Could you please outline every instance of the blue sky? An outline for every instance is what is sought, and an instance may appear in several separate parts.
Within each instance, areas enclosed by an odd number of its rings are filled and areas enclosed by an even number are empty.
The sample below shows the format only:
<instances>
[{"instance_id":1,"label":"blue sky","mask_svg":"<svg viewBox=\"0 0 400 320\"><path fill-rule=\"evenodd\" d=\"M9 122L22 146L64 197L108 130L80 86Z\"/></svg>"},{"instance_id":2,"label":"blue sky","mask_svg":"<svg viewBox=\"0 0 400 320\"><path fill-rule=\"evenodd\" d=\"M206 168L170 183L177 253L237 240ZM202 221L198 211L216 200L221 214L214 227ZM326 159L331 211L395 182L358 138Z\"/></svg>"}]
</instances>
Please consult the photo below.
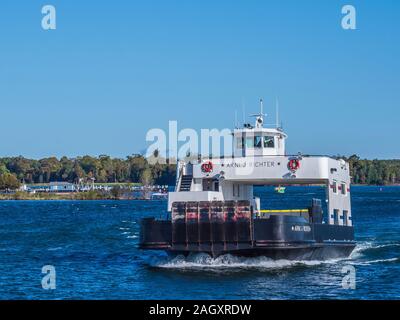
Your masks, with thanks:
<instances>
[{"instance_id":1,"label":"blue sky","mask_svg":"<svg viewBox=\"0 0 400 320\"><path fill-rule=\"evenodd\" d=\"M370 158L400 158L400 144L398 130L400 119L400 1L390 1L221 1L55 1L1 1L0 8L0 107L1 123L0 156L22 155L28 157L67 156L108 154L121 157L146 149L145 135L150 128L166 128L169 120L177 120L180 128L224 128L233 126L235 109L241 117L243 101L248 114L258 111L258 98L264 97L267 113L274 117L274 99L279 98L281 117L288 135L287 150L292 153L333 154L356 154ZM41 28L41 7L46 4L55 5L57 12L57 30L45 31ZM357 30L342 30L341 25L341 7L346 4L353 4L357 11Z\"/></svg>"}]
</instances>

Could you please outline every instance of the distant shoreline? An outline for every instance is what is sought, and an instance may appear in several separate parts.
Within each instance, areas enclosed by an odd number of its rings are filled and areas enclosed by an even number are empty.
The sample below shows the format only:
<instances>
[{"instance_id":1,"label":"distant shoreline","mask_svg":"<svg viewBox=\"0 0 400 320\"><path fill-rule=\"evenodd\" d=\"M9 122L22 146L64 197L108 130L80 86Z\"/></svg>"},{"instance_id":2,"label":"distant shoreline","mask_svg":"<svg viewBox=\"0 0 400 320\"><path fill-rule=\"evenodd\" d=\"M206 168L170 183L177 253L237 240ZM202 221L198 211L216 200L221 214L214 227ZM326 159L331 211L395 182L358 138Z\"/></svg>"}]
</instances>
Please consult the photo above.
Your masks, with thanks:
<instances>
[{"instance_id":1,"label":"distant shoreline","mask_svg":"<svg viewBox=\"0 0 400 320\"><path fill-rule=\"evenodd\" d=\"M81 188L88 189L99 185L105 189L120 185L134 186L139 184L146 185L174 185L176 180L176 164L168 159L160 157L152 159L155 163L142 155L135 154L122 158L114 158L107 155L100 155L96 157L85 155L72 158L64 157L51 157L39 159L29 159L22 156L12 157L0 157L0 190L16 190L25 185L31 185L35 186L55 184L67 184L66 188ZM332 157L342 159L348 162L352 180L355 184L378 185L400 185L400 159L384 160L374 160L362 159L356 155L348 157L339 155Z\"/></svg>"},{"instance_id":2,"label":"distant shoreline","mask_svg":"<svg viewBox=\"0 0 400 320\"><path fill-rule=\"evenodd\" d=\"M85 201L102 200L119 201L123 200L134 201L151 201L153 200L148 198L142 197L137 197L115 196L109 193L103 193L90 191L88 192L75 192L53 193L44 192L36 193L31 193L18 191L14 193L0 193L0 201L20 200L24 201L28 200L41 201L49 200L50 201L54 201L58 200L63 201L67 200L76 201ZM400 187L400 184L376 185L356 184L352 184L352 186L357 187L376 187L380 188L389 187ZM296 187L295 185L290 187Z\"/></svg>"},{"instance_id":3,"label":"distant shoreline","mask_svg":"<svg viewBox=\"0 0 400 320\"><path fill-rule=\"evenodd\" d=\"M151 192L143 192L139 194L128 193L118 192L117 193L111 192L107 192L95 190L89 190L91 191L77 192L33 192L19 191L7 193L0 193L0 200L47 200L81 200L85 201L96 200L151 200L152 196L156 196ZM166 194L161 194L164 198ZM157 197L153 198L156 199Z\"/></svg>"},{"instance_id":4,"label":"distant shoreline","mask_svg":"<svg viewBox=\"0 0 400 320\"><path fill-rule=\"evenodd\" d=\"M89 196L82 193L65 193L61 194L57 193L38 193L34 194L24 193L25 194L17 193L11 193L7 194L0 194L0 201L17 200L24 200L43 201L48 200L52 201L59 200L75 200L82 201L105 200L149 200L144 198L132 198L114 197L110 195L98 196L100 195L93 196Z\"/></svg>"}]
</instances>

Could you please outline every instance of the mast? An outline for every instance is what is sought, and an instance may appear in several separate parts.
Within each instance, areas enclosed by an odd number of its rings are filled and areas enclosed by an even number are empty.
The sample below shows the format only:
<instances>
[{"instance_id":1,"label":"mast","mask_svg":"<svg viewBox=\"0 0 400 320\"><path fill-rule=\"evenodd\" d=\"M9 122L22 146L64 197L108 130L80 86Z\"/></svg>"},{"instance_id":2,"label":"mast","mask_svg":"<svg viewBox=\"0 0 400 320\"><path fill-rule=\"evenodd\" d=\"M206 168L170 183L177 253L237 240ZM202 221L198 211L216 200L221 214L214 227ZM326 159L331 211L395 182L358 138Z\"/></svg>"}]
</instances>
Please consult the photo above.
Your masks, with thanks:
<instances>
[{"instance_id":1,"label":"mast","mask_svg":"<svg viewBox=\"0 0 400 320\"><path fill-rule=\"evenodd\" d=\"M256 119L256 122L255 127L257 128L261 128L263 127L264 119L265 114L264 113L263 99L261 97L260 102L260 113L258 114L253 114L252 117L253 115Z\"/></svg>"},{"instance_id":2,"label":"mast","mask_svg":"<svg viewBox=\"0 0 400 320\"><path fill-rule=\"evenodd\" d=\"M237 110L235 110L235 120L234 127L237 129L239 127L238 122Z\"/></svg>"},{"instance_id":3,"label":"mast","mask_svg":"<svg viewBox=\"0 0 400 320\"><path fill-rule=\"evenodd\" d=\"M279 128L279 105L278 98L276 98L276 127Z\"/></svg>"}]
</instances>

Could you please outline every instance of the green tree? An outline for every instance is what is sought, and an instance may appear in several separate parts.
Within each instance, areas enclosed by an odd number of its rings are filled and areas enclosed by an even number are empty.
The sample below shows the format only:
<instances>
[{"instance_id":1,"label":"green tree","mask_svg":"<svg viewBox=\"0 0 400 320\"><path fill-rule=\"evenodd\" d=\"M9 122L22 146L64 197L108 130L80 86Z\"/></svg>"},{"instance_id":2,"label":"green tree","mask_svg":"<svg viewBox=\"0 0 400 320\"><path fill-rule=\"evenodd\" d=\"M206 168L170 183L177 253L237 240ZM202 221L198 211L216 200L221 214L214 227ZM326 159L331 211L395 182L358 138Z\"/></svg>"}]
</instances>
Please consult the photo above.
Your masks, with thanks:
<instances>
[{"instance_id":1,"label":"green tree","mask_svg":"<svg viewBox=\"0 0 400 320\"><path fill-rule=\"evenodd\" d=\"M143 156L139 155L133 155L127 157L127 161L129 166L129 180L132 182L140 182L142 173L145 169L147 165L147 161L146 160Z\"/></svg>"},{"instance_id":2,"label":"green tree","mask_svg":"<svg viewBox=\"0 0 400 320\"><path fill-rule=\"evenodd\" d=\"M9 173L5 172L7 173L0 174L0 190L8 190L6 189L14 190L18 189L20 187L20 183L17 178L14 174Z\"/></svg>"},{"instance_id":3,"label":"green tree","mask_svg":"<svg viewBox=\"0 0 400 320\"><path fill-rule=\"evenodd\" d=\"M0 175L7 173L9 173L9 171L6 167L5 164L1 163L0 164Z\"/></svg>"},{"instance_id":4,"label":"green tree","mask_svg":"<svg viewBox=\"0 0 400 320\"><path fill-rule=\"evenodd\" d=\"M140 178L141 182L144 186L148 186L152 184L154 180L153 177L152 172L150 168L146 168L142 173Z\"/></svg>"}]
</instances>

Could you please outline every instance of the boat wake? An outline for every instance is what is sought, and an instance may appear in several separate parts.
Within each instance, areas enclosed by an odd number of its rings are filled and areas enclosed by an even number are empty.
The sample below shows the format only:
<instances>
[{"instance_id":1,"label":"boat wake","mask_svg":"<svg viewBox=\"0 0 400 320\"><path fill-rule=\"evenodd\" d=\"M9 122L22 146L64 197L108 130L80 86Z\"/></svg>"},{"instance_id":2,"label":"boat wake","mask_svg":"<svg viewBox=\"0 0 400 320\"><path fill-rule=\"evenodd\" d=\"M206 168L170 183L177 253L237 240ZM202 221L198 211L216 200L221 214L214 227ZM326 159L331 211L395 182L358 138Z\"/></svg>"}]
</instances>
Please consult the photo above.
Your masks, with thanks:
<instances>
[{"instance_id":1,"label":"boat wake","mask_svg":"<svg viewBox=\"0 0 400 320\"><path fill-rule=\"evenodd\" d=\"M358 242L355 248L351 254L349 258L351 260L357 259L362 257L364 254L364 252L372 248L374 248L374 246L373 242L365 241L367 242Z\"/></svg>"},{"instance_id":2,"label":"boat wake","mask_svg":"<svg viewBox=\"0 0 400 320\"><path fill-rule=\"evenodd\" d=\"M319 261L315 260L305 261L279 260L275 260L265 257L256 257L252 258L240 257L229 255L225 255L215 258L212 257L206 254L194 254L187 257L179 256L161 261L157 261L151 264L154 267L168 269L215 271L239 271L256 269L257 270L272 270L290 268L301 266L315 266L325 264L334 263L338 261L337 259L333 260Z\"/></svg>"},{"instance_id":3,"label":"boat wake","mask_svg":"<svg viewBox=\"0 0 400 320\"><path fill-rule=\"evenodd\" d=\"M381 244L375 243L370 241L367 241L363 242L359 242L356 247L352 253L350 257L352 259L357 259L362 257L368 254L369 251L373 251L381 249L391 248L400 247L400 243L396 242L383 243Z\"/></svg>"},{"instance_id":4,"label":"boat wake","mask_svg":"<svg viewBox=\"0 0 400 320\"><path fill-rule=\"evenodd\" d=\"M170 257L158 258L149 263L151 267L163 269L171 269L185 271L212 271L216 272L227 271L232 272L250 270L272 270L287 269L299 267L308 267L324 265L336 264L341 262L353 265L367 265L381 263L387 263L400 261L398 257L379 258L371 259L368 253L372 250L379 250L381 249L400 246L400 243L390 243L378 244L368 241L358 243L355 249L349 257L345 258L325 260L275 260L265 257L257 257L251 258L234 256L229 254L214 258L207 254L200 253L198 254L192 254L186 257L181 255L172 258Z\"/></svg>"},{"instance_id":5,"label":"boat wake","mask_svg":"<svg viewBox=\"0 0 400 320\"><path fill-rule=\"evenodd\" d=\"M386 263L395 262L399 261L399 258L390 258L386 259L380 259L367 261L361 262L355 262L351 264L358 265L363 265L365 266L373 264L382 263Z\"/></svg>"},{"instance_id":6,"label":"boat wake","mask_svg":"<svg viewBox=\"0 0 400 320\"><path fill-rule=\"evenodd\" d=\"M400 247L400 242L393 242L379 243L368 241L363 242L359 242L353 252L349 258L349 263L353 265L368 266L368 265L389 263L398 262L400 261L398 248Z\"/></svg>"}]
</instances>

